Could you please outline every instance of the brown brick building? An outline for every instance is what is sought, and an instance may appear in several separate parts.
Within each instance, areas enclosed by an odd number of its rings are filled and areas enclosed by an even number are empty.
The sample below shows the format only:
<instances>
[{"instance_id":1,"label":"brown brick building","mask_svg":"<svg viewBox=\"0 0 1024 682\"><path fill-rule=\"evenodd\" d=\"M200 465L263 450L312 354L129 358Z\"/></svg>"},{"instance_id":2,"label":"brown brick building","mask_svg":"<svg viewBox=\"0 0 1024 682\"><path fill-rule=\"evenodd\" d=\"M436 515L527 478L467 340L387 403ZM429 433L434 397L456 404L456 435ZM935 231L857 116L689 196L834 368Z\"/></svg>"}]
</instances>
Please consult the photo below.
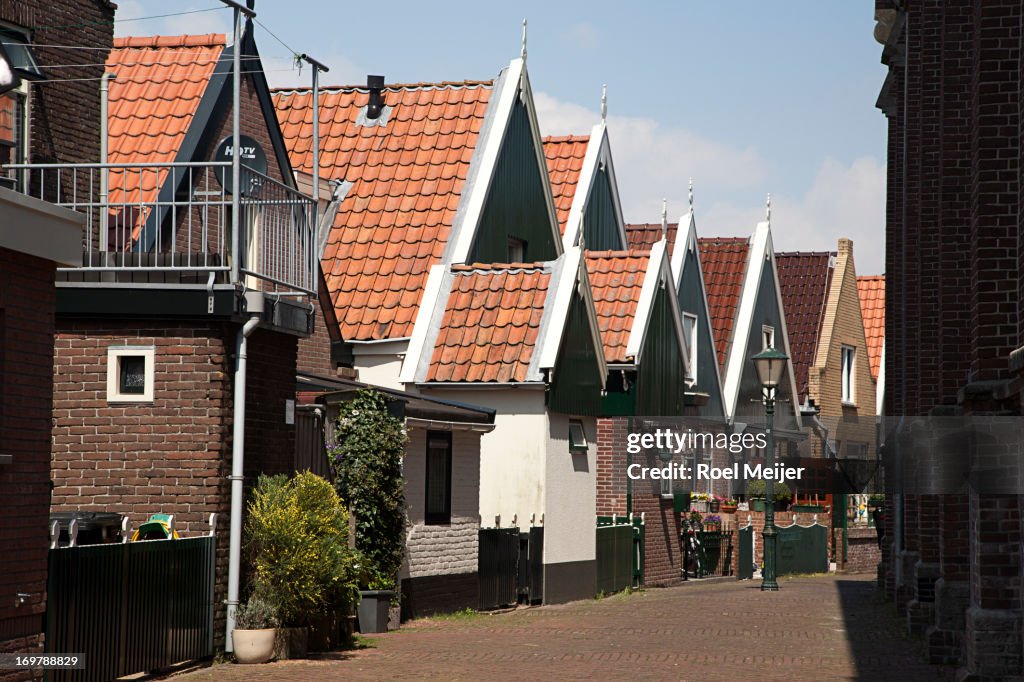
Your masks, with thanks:
<instances>
[{"instance_id":1,"label":"brown brick building","mask_svg":"<svg viewBox=\"0 0 1024 682\"><path fill-rule=\"evenodd\" d=\"M1022 53L1024 4L1018 0L892 2L876 0L876 38L883 44L882 61L889 68L877 102L888 120L886 263L885 403L886 450L890 455L915 439L901 438L899 427L912 419L989 415L1020 416L1024 340L1024 181L1021 177L1024 80ZM1022 675L1022 625L1020 492L923 495L913 490L887 500L887 537L880 577L911 631L927 635L931 660L961 665L961 679L1005 679ZM1020 456L1010 458L1003 479L1012 481ZM892 456L887 462L887 474L900 463ZM976 471L990 464L976 459Z\"/></svg>"},{"instance_id":2,"label":"brown brick building","mask_svg":"<svg viewBox=\"0 0 1024 682\"><path fill-rule=\"evenodd\" d=\"M56 268L79 262L83 216L19 193L22 178L4 168L0 178L0 501L0 645L0 652L41 652L46 598L51 429L53 348ZM0 39L21 82L0 95L0 165L34 160L72 162L95 158L99 147L99 78L112 35L114 5L106 0L6 0L0 3ZM0 679L10 680L27 678L26 672L1 671ZM53 45L90 46L96 50L77 50ZM61 64L59 81L49 68Z\"/></svg>"}]
</instances>

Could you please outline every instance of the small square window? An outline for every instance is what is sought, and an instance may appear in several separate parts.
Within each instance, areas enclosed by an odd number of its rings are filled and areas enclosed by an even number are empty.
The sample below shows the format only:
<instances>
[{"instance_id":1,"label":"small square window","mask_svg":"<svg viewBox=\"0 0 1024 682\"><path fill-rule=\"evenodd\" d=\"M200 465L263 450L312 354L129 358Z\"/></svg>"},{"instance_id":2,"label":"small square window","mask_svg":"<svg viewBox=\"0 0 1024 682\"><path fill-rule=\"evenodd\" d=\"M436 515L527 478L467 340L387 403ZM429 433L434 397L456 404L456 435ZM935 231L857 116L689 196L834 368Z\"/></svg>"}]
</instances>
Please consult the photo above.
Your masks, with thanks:
<instances>
[{"instance_id":1,"label":"small square window","mask_svg":"<svg viewBox=\"0 0 1024 682\"><path fill-rule=\"evenodd\" d=\"M770 348L775 348L775 332L774 327L766 325L762 326L762 350L766 350Z\"/></svg>"},{"instance_id":2,"label":"small square window","mask_svg":"<svg viewBox=\"0 0 1024 682\"><path fill-rule=\"evenodd\" d=\"M569 447L571 452L587 451L588 445L582 421L578 420L569 420Z\"/></svg>"},{"instance_id":3,"label":"small square window","mask_svg":"<svg viewBox=\"0 0 1024 682\"><path fill-rule=\"evenodd\" d=\"M841 383L842 403L851 405L855 403L855 380L856 352L854 347L844 345L841 349Z\"/></svg>"},{"instance_id":4,"label":"small square window","mask_svg":"<svg viewBox=\"0 0 1024 682\"><path fill-rule=\"evenodd\" d=\"M684 341L686 345L687 361L688 364L687 369L688 380L692 383L696 383L697 379L697 340L698 320L697 316L689 313L683 313L682 318Z\"/></svg>"},{"instance_id":5,"label":"small square window","mask_svg":"<svg viewBox=\"0 0 1024 682\"><path fill-rule=\"evenodd\" d=\"M147 346L123 346L108 348L107 363L107 402L151 402L153 398L155 348Z\"/></svg>"}]
</instances>

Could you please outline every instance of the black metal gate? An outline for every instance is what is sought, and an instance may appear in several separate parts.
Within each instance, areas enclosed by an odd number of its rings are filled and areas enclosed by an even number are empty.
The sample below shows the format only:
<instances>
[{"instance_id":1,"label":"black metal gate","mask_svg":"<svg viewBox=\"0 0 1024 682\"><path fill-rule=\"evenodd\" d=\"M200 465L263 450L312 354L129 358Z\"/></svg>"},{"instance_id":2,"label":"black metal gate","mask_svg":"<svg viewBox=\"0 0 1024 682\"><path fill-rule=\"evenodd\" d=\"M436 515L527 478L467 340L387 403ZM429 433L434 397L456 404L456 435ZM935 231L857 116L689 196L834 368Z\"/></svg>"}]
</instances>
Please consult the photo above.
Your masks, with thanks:
<instances>
[{"instance_id":1,"label":"black metal gate","mask_svg":"<svg viewBox=\"0 0 1024 682\"><path fill-rule=\"evenodd\" d=\"M173 664L213 656L213 608L215 537L57 548L50 549L45 644L46 653L84 653L86 670L49 670L48 680L104 681L123 676L167 669Z\"/></svg>"},{"instance_id":2,"label":"black metal gate","mask_svg":"<svg viewBox=\"0 0 1024 682\"><path fill-rule=\"evenodd\" d=\"M332 479L332 472L329 463L325 443L324 420L322 408L307 406L296 407L295 421L296 431L295 445L294 466L296 473L308 470L317 475L328 479Z\"/></svg>"},{"instance_id":3,"label":"black metal gate","mask_svg":"<svg viewBox=\"0 0 1024 682\"><path fill-rule=\"evenodd\" d=\"M480 529L478 551L479 609L493 609L516 604L520 600L535 603L543 601L543 546L544 534L543 527L533 527L527 532L522 532L517 528L502 528Z\"/></svg>"}]
</instances>

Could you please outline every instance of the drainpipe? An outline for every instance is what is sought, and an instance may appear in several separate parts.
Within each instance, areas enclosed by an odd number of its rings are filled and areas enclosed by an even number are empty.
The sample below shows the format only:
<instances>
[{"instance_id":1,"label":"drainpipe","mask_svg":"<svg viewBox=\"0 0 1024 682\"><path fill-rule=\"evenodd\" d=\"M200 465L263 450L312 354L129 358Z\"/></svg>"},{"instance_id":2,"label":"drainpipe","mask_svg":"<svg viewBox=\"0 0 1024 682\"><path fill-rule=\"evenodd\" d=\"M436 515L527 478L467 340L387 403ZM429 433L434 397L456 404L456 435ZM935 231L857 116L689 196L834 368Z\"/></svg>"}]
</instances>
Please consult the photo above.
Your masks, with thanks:
<instances>
[{"instance_id":1,"label":"drainpipe","mask_svg":"<svg viewBox=\"0 0 1024 682\"><path fill-rule=\"evenodd\" d=\"M106 71L101 78L100 89L101 94L100 135L100 161L103 165L108 163L108 116L109 94L109 79L115 75ZM106 253L109 244L108 223L106 213L106 207L108 199L109 169L103 166L100 172L100 207L98 244L100 253Z\"/></svg>"},{"instance_id":2,"label":"drainpipe","mask_svg":"<svg viewBox=\"0 0 1024 682\"><path fill-rule=\"evenodd\" d=\"M234 402L232 456L232 471L229 477L231 489L230 502L230 531L226 630L225 651L233 652L232 632L234 628L235 612L239 602L239 595L244 467L244 440L246 405L247 340L259 325L263 306L263 296L261 292L248 292L245 297L250 318L239 330L236 337L236 368L234 382Z\"/></svg>"}]
</instances>

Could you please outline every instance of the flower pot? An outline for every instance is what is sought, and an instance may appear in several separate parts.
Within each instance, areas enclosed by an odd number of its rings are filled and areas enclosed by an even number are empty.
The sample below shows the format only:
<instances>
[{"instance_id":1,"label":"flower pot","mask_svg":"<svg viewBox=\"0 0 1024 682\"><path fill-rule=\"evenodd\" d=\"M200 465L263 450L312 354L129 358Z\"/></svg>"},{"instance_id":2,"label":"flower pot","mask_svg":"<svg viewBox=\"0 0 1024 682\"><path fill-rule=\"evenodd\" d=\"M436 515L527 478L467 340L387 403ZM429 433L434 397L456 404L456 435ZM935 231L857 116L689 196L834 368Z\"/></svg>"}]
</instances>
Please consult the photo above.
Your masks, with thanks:
<instances>
[{"instance_id":1,"label":"flower pot","mask_svg":"<svg viewBox=\"0 0 1024 682\"><path fill-rule=\"evenodd\" d=\"M232 632L232 639L234 654L238 663L245 664L256 664L269 662L273 658L275 649L275 629L271 628L267 629L247 630L235 628Z\"/></svg>"},{"instance_id":2,"label":"flower pot","mask_svg":"<svg viewBox=\"0 0 1024 682\"><path fill-rule=\"evenodd\" d=\"M731 514L736 513L737 509L737 505L722 504L720 507L721 513L727 514Z\"/></svg>"},{"instance_id":3,"label":"flower pot","mask_svg":"<svg viewBox=\"0 0 1024 682\"><path fill-rule=\"evenodd\" d=\"M757 512L764 512L766 509L766 499L754 499L750 501L750 510Z\"/></svg>"},{"instance_id":4,"label":"flower pot","mask_svg":"<svg viewBox=\"0 0 1024 682\"><path fill-rule=\"evenodd\" d=\"M287 627L283 628L278 628L275 640L275 657L279 660L301 659L306 656L308 649L308 629L305 627Z\"/></svg>"},{"instance_id":5,"label":"flower pot","mask_svg":"<svg viewBox=\"0 0 1024 682\"><path fill-rule=\"evenodd\" d=\"M396 592L392 590L369 590L360 592L360 601L357 612L360 632L364 634L387 632L389 620L390 602Z\"/></svg>"},{"instance_id":6,"label":"flower pot","mask_svg":"<svg viewBox=\"0 0 1024 682\"><path fill-rule=\"evenodd\" d=\"M716 514L719 513L720 506L720 502L717 500L713 500L709 501L709 507L710 513Z\"/></svg>"}]
</instances>

